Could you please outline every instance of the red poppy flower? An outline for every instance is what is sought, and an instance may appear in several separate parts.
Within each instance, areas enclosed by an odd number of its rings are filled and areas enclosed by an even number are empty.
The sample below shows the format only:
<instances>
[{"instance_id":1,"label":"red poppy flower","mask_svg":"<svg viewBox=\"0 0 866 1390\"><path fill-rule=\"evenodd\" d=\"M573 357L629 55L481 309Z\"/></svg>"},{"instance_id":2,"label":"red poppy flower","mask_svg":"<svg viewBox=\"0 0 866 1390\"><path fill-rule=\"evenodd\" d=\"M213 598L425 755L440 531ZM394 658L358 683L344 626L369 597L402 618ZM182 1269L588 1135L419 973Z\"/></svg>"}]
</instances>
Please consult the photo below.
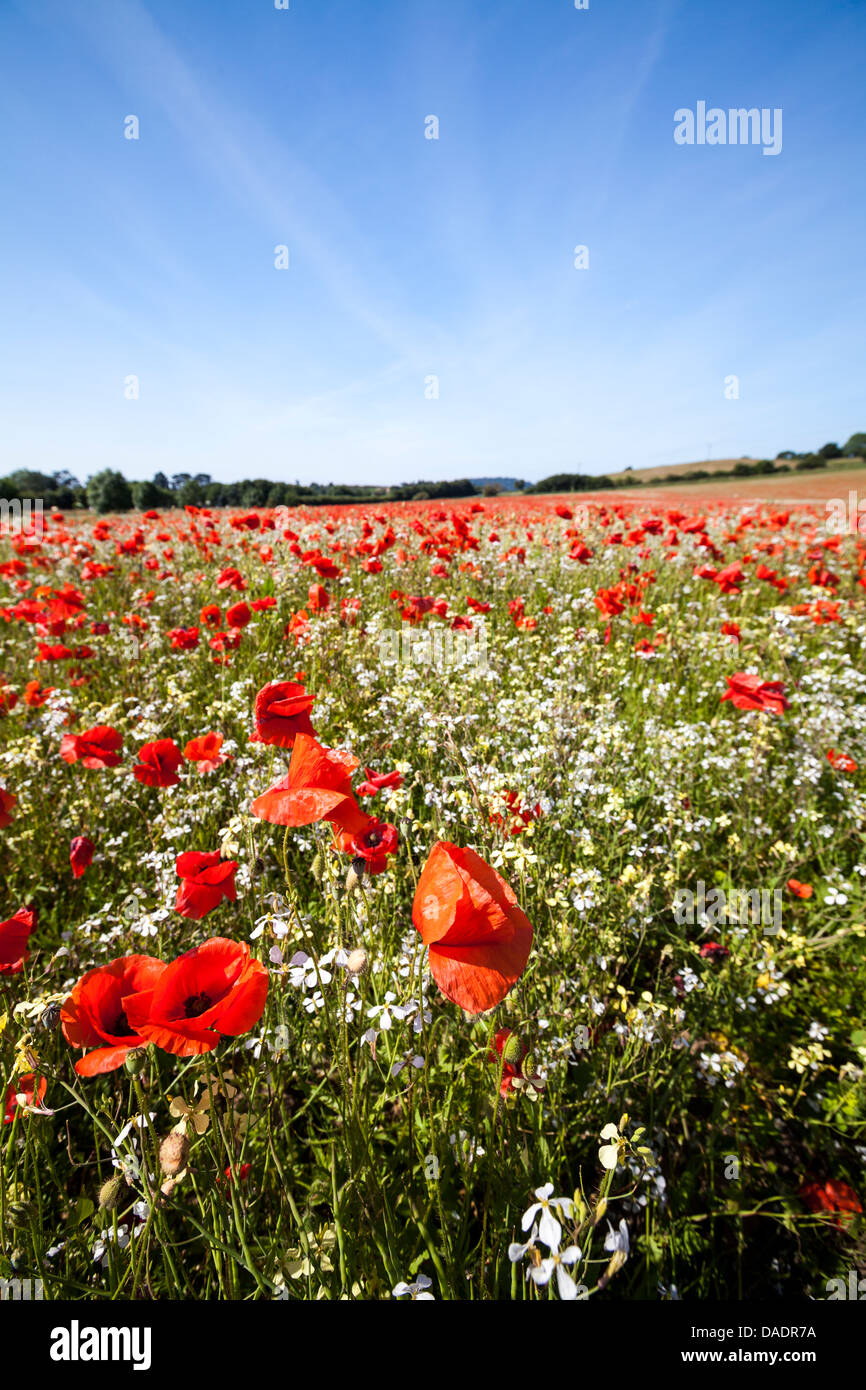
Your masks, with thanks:
<instances>
[{"instance_id":1,"label":"red poppy flower","mask_svg":"<svg viewBox=\"0 0 866 1390\"><path fill-rule=\"evenodd\" d=\"M22 1104L28 1107L42 1106L47 1089L47 1081L45 1077L40 1077L37 1085L35 1073L29 1073L21 1076L8 1087L5 1100L4 1124L10 1124L14 1121L19 1104L18 1096L22 1097Z\"/></svg>"},{"instance_id":2,"label":"red poppy flower","mask_svg":"<svg viewBox=\"0 0 866 1390\"><path fill-rule=\"evenodd\" d=\"M251 612L249 607L245 602L241 601L229 607L226 611L226 621L229 626L236 629L240 629L246 626L251 620Z\"/></svg>"},{"instance_id":3,"label":"red poppy flower","mask_svg":"<svg viewBox=\"0 0 866 1390\"><path fill-rule=\"evenodd\" d=\"M217 604L210 604L203 607L200 612L200 621L205 625L212 628L218 628L222 620L221 610Z\"/></svg>"},{"instance_id":4,"label":"red poppy flower","mask_svg":"<svg viewBox=\"0 0 866 1390\"><path fill-rule=\"evenodd\" d=\"M763 682L758 675L746 673L736 673L726 678L729 688L721 697L722 702L731 700L735 708L743 710L762 710L780 714L788 707L789 703L784 695L784 686L782 682Z\"/></svg>"},{"instance_id":5,"label":"red poppy flower","mask_svg":"<svg viewBox=\"0 0 866 1390\"><path fill-rule=\"evenodd\" d=\"M858 765L855 760L848 755L831 748L827 752L827 758L834 770L852 773L858 771Z\"/></svg>"},{"instance_id":6,"label":"red poppy flower","mask_svg":"<svg viewBox=\"0 0 866 1390\"><path fill-rule=\"evenodd\" d=\"M223 570L220 574L215 585L218 589L229 588L233 588L238 591L242 591L246 589L246 582L237 569L232 566Z\"/></svg>"},{"instance_id":7,"label":"red poppy flower","mask_svg":"<svg viewBox=\"0 0 866 1390\"><path fill-rule=\"evenodd\" d=\"M740 642L740 627L736 622L730 621L726 621L721 626L720 630L722 635L729 636L735 644Z\"/></svg>"},{"instance_id":8,"label":"red poppy flower","mask_svg":"<svg viewBox=\"0 0 866 1390\"><path fill-rule=\"evenodd\" d=\"M235 861L221 859L219 852L203 853L191 851L181 854L176 861L176 870L182 881L178 888L175 909L182 915L193 920L199 920L217 907L224 897L232 902L236 900L236 889L234 877L239 864Z\"/></svg>"},{"instance_id":9,"label":"red poppy flower","mask_svg":"<svg viewBox=\"0 0 866 1390\"><path fill-rule=\"evenodd\" d=\"M85 768L111 768L122 762L119 751L122 746L122 735L111 726L96 726L79 735L66 734L61 741L60 754L70 765L79 761Z\"/></svg>"},{"instance_id":10,"label":"red poppy flower","mask_svg":"<svg viewBox=\"0 0 866 1390\"><path fill-rule=\"evenodd\" d=\"M419 878L413 904L413 921L429 951L430 970L444 995L467 1012L475 1014L489 1010L501 1002L525 969L533 941L533 930L509 885L471 849L462 849L448 842L438 842L433 848Z\"/></svg>"},{"instance_id":11,"label":"red poppy flower","mask_svg":"<svg viewBox=\"0 0 866 1390\"><path fill-rule=\"evenodd\" d=\"M172 739L162 739L144 745L139 751L139 763L133 767L133 773L139 782L149 786L167 787L179 783L177 771L183 760L183 755Z\"/></svg>"},{"instance_id":12,"label":"red poppy flower","mask_svg":"<svg viewBox=\"0 0 866 1390\"><path fill-rule=\"evenodd\" d=\"M312 737L300 732L295 741L288 775L251 803L253 815L279 825L300 826L327 820L349 833L356 834L364 830L370 819L358 806L351 789L351 775L359 765L358 760L348 753L324 748Z\"/></svg>"},{"instance_id":13,"label":"red poppy flower","mask_svg":"<svg viewBox=\"0 0 866 1390\"><path fill-rule=\"evenodd\" d=\"M126 1000L129 1022L148 1040L173 1055L191 1056L213 1051L223 1035L236 1036L251 1029L263 1014L268 988L268 972L259 962L251 958L248 945L221 938L213 938L183 955L166 967L154 985Z\"/></svg>"},{"instance_id":14,"label":"red poppy flower","mask_svg":"<svg viewBox=\"0 0 866 1390\"><path fill-rule=\"evenodd\" d=\"M375 818L370 818L363 830L354 834L345 832L338 834L337 841L339 849L365 861L364 868L371 875L381 874L387 866L387 856L396 853L398 844L398 831L394 825L382 822Z\"/></svg>"},{"instance_id":15,"label":"red poppy flower","mask_svg":"<svg viewBox=\"0 0 866 1390\"><path fill-rule=\"evenodd\" d=\"M366 767L366 780L360 783L355 791L358 796L374 796L382 789L397 788L402 787L404 779L402 773L396 770L386 774L376 774Z\"/></svg>"},{"instance_id":16,"label":"red poppy flower","mask_svg":"<svg viewBox=\"0 0 866 1390\"><path fill-rule=\"evenodd\" d=\"M712 941L702 945L700 949L700 957L714 961L726 959L730 954L730 951L723 944Z\"/></svg>"},{"instance_id":17,"label":"red poppy flower","mask_svg":"<svg viewBox=\"0 0 866 1390\"><path fill-rule=\"evenodd\" d=\"M197 625L186 628L171 629L168 633L172 649L179 650L193 650L198 646L200 633Z\"/></svg>"},{"instance_id":18,"label":"red poppy flower","mask_svg":"<svg viewBox=\"0 0 866 1390\"><path fill-rule=\"evenodd\" d=\"M241 633L240 629L234 628L230 628L225 631L216 632L209 640L208 646L212 649L218 651L225 651L226 648L235 649L240 645L241 637ZM227 661L228 657L223 659Z\"/></svg>"},{"instance_id":19,"label":"red poppy flower","mask_svg":"<svg viewBox=\"0 0 866 1390\"><path fill-rule=\"evenodd\" d=\"M26 684L24 691L24 700L27 705L34 708L38 708L46 703L54 691L55 687L41 687L39 680L32 680Z\"/></svg>"},{"instance_id":20,"label":"red poppy flower","mask_svg":"<svg viewBox=\"0 0 866 1390\"><path fill-rule=\"evenodd\" d=\"M534 807L524 806L516 792L509 790L501 794L504 803L501 809L489 814L489 822L503 830L508 837L515 837L523 833L533 821L541 816L541 807L538 802Z\"/></svg>"},{"instance_id":21,"label":"red poppy flower","mask_svg":"<svg viewBox=\"0 0 866 1390\"><path fill-rule=\"evenodd\" d=\"M814 890L812 886L801 882L792 877L787 882L788 889L797 897L801 899L808 899L812 897Z\"/></svg>"},{"instance_id":22,"label":"red poppy flower","mask_svg":"<svg viewBox=\"0 0 866 1390\"><path fill-rule=\"evenodd\" d=\"M215 732L210 732L191 740L187 743L183 751L184 758L191 762L195 762L200 775L212 772L230 758L229 754L222 752L223 735Z\"/></svg>"},{"instance_id":23,"label":"red poppy flower","mask_svg":"<svg viewBox=\"0 0 866 1390\"><path fill-rule=\"evenodd\" d=\"M730 564L715 574L714 581L721 589L723 593L732 593L736 594L740 592L739 586L745 581L745 575L739 561L735 561Z\"/></svg>"},{"instance_id":24,"label":"red poppy flower","mask_svg":"<svg viewBox=\"0 0 866 1390\"><path fill-rule=\"evenodd\" d=\"M70 847L70 858L73 874L76 879L80 878L91 864L94 850L94 846L90 839L84 836L77 836L72 839Z\"/></svg>"},{"instance_id":25,"label":"red poppy flower","mask_svg":"<svg viewBox=\"0 0 866 1390\"><path fill-rule=\"evenodd\" d=\"M145 1041L130 1022L126 1009L129 997L152 987L167 968L162 961L143 955L130 955L89 971L76 984L61 1009L62 1032L72 1047L96 1048L75 1062L75 1070L79 1075L94 1076L115 1070L123 1064L130 1051L145 1045Z\"/></svg>"},{"instance_id":26,"label":"red poppy flower","mask_svg":"<svg viewBox=\"0 0 866 1390\"><path fill-rule=\"evenodd\" d=\"M19 908L12 918L0 923L0 975L11 975L19 973L30 954L27 948L29 937L36 925L36 911L29 908Z\"/></svg>"},{"instance_id":27,"label":"red poppy flower","mask_svg":"<svg viewBox=\"0 0 866 1390\"><path fill-rule=\"evenodd\" d=\"M308 594L308 606L312 612L322 612L327 611L330 605L330 599L328 594L324 587L320 584L314 584L309 587Z\"/></svg>"},{"instance_id":28,"label":"red poppy flower","mask_svg":"<svg viewBox=\"0 0 866 1390\"><path fill-rule=\"evenodd\" d=\"M251 1165L248 1161L239 1165L237 1169L237 1176L240 1182L248 1181L247 1180L251 1171ZM234 1180L231 1164L224 1169L224 1176L231 1184ZM217 1181L219 1184L220 1180L218 1175Z\"/></svg>"},{"instance_id":29,"label":"red poppy flower","mask_svg":"<svg viewBox=\"0 0 866 1390\"><path fill-rule=\"evenodd\" d=\"M799 1194L810 1211L814 1213L831 1213L862 1214L862 1206L857 1195L846 1182L839 1180L828 1180L822 1183L816 1181L808 1182L801 1187ZM832 1224L840 1231L845 1223L838 1220Z\"/></svg>"},{"instance_id":30,"label":"red poppy flower","mask_svg":"<svg viewBox=\"0 0 866 1390\"><path fill-rule=\"evenodd\" d=\"M12 793L0 786L0 828L4 828L10 824L12 820L12 810L17 802L17 797Z\"/></svg>"},{"instance_id":31,"label":"red poppy flower","mask_svg":"<svg viewBox=\"0 0 866 1390\"><path fill-rule=\"evenodd\" d=\"M306 693L303 685L284 681L270 683L261 689L256 696L254 715L257 729L250 739L251 742L260 742L280 747L292 748L298 733L316 737L309 716L315 697Z\"/></svg>"}]
</instances>

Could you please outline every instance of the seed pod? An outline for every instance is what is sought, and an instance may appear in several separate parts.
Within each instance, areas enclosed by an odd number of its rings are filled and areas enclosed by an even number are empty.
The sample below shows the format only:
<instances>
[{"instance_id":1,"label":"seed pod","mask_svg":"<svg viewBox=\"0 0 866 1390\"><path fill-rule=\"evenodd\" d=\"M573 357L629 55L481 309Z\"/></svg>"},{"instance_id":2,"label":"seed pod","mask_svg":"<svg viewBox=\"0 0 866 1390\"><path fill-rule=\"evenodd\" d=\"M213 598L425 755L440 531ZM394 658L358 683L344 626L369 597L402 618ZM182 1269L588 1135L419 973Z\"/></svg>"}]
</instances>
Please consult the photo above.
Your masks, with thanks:
<instances>
[{"instance_id":1,"label":"seed pod","mask_svg":"<svg viewBox=\"0 0 866 1390\"><path fill-rule=\"evenodd\" d=\"M43 1012L40 1017L39 1022L40 1027L46 1031L51 1031L55 1029L60 1020L60 1005L56 1003L51 1003Z\"/></svg>"},{"instance_id":2,"label":"seed pod","mask_svg":"<svg viewBox=\"0 0 866 1390\"><path fill-rule=\"evenodd\" d=\"M361 948L355 948L349 953L346 963L346 967L349 974L357 976L366 970L368 963L368 959L366 951Z\"/></svg>"},{"instance_id":3,"label":"seed pod","mask_svg":"<svg viewBox=\"0 0 866 1390\"><path fill-rule=\"evenodd\" d=\"M189 1142L185 1135L175 1132L171 1132L162 1140L159 1150L159 1159L162 1172L168 1177L175 1177L185 1167L189 1149Z\"/></svg>"},{"instance_id":4,"label":"seed pod","mask_svg":"<svg viewBox=\"0 0 866 1390\"><path fill-rule=\"evenodd\" d=\"M121 1175L117 1174L105 1182L99 1190L98 1199L98 1206L101 1211L112 1211L118 1205L124 1183Z\"/></svg>"},{"instance_id":5,"label":"seed pod","mask_svg":"<svg viewBox=\"0 0 866 1390\"><path fill-rule=\"evenodd\" d=\"M354 859L347 873L345 883L346 892L350 894L360 885L364 862L363 859Z\"/></svg>"},{"instance_id":6,"label":"seed pod","mask_svg":"<svg viewBox=\"0 0 866 1390\"><path fill-rule=\"evenodd\" d=\"M126 1072L131 1076L137 1075L142 1071L145 1058L145 1049L135 1049L128 1054L125 1060L124 1065Z\"/></svg>"}]
</instances>

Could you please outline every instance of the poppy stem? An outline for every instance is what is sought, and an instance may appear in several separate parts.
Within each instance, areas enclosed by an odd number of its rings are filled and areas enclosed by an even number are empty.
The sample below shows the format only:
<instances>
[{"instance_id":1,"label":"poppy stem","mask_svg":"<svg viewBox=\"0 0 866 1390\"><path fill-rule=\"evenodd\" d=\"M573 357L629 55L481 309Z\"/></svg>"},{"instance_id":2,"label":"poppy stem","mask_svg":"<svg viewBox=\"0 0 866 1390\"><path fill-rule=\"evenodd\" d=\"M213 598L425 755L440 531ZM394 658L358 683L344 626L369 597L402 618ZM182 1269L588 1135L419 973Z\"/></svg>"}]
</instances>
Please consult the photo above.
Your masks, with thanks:
<instances>
[{"instance_id":1,"label":"poppy stem","mask_svg":"<svg viewBox=\"0 0 866 1390\"><path fill-rule=\"evenodd\" d=\"M488 1221L488 1214L492 1190L493 1168L499 1107L501 1096L501 1088L506 1060L504 1046L498 1059L500 1063L497 1077L491 1129L490 1147L488 1155L487 1176L482 1223L481 1254L479 1284L480 1291L483 1295L485 1276L486 1244ZM490 1035L488 1041L488 1050L495 1050L495 1022L492 1022Z\"/></svg>"}]
</instances>

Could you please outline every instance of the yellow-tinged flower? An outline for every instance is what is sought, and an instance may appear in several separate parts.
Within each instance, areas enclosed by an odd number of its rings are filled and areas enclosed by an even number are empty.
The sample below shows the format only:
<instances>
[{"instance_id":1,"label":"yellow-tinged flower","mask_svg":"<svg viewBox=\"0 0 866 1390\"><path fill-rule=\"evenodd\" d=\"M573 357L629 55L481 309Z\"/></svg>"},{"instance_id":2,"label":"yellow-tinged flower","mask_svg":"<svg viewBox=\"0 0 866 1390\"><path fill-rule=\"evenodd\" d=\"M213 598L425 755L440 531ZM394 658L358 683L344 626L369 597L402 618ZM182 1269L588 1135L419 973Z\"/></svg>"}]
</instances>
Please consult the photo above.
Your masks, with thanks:
<instances>
[{"instance_id":1,"label":"yellow-tinged flower","mask_svg":"<svg viewBox=\"0 0 866 1390\"><path fill-rule=\"evenodd\" d=\"M33 1046L31 1034L26 1032L16 1045L16 1052L13 1064L13 1074L18 1075L39 1070L40 1064L39 1057Z\"/></svg>"},{"instance_id":2,"label":"yellow-tinged flower","mask_svg":"<svg viewBox=\"0 0 866 1390\"><path fill-rule=\"evenodd\" d=\"M178 1132L184 1133L188 1122L193 1124L196 1134L201 1135L206 1131L210 1122L209 1112L211 1101L211 1095L206 1091L193 1106L189 1106L181 1097L170 1097L170 1114L181 1122L176 1128Z\"/></svg>"},{"instance_id":3,"label":"yellow-tinged flower","mask_svg":"<svg viewBox=\"0 0 866 1390\"><path fill-rule=\"evenodd\" d=\"M598 1157L603 1167L609 1171L615 1170L619 1161L620 1149L624 1142L615 1124L611 1122L606 1125L601 1132L600 1138L607 1141L599 1150Z\"/></svg>"}]
</instances>

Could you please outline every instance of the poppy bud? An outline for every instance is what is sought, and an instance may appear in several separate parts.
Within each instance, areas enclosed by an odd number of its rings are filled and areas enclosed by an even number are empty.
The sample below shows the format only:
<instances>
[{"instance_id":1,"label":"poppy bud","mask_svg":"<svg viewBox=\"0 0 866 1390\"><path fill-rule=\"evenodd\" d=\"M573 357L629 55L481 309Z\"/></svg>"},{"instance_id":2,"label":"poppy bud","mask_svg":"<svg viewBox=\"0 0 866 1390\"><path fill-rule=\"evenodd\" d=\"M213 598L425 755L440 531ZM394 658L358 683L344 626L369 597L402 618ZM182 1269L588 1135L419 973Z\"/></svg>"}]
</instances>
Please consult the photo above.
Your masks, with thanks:
<instances>
[{"instance_id":1,"label":"poppy bud","mask_svg":"<svg viewBox=\"0 0 866 1390\"><path fill-rule=\"evenodd\" d=\"M7 1191L7 1205L6 1209L13 1225L23 1225L28 1221L30 1206L26 1192L22 1185L13 1182Z\"/></svg>"},{"instance_id":2,"label":"poppy bud","mask_svg":"<svg viewBox=\"0 0 866 1390\"><path fill-rule=\"evenodd\" d=\"M368 964L368 960L367 953L361 948L356 948L350 952L347 958L346 965L347 971L353 975L358 975L364 972Z\"/></svg>"},{"instance_id":3,"label":"poppy bud","mask_svg":"<svg viewBox=\"0 0 866 1390\"><path fill-rule=\"evenodd\" d=\"M351 893L360 885L365 861L360 857L353 860L351 865L347 873L345 883L346 892Z\"/></svg>"},{"instance_id":4,"label":"poppy bud","mask_svg":"<svg viewBox=\"0 0 866 1390\"><path fill-rule=\"evenodd\" d=\"M159 1152L160 1167L165 1175L170 1178L175 1177L185 1166L189 1150L189 1142L185 1135L173 1131L163 1139L160 1145Z\"/></svg>"},{"instance_id":5,"label":"poppy bud","mask_svg":"<svg viewBox=\"0 0 866 1390\"><path fill-rule=\"evenodd\" d=\"M142 1071L145 1055L145 1049L139 1048L131 1051L127 1056L124 1063L125 1070L131 1076L137 1075Z\"/></svg>"},{"instance_id":6,"label":"poppy bud","mask_svg":"<svg viewBox=\"0 0 866 1390\"><path fill-rule=\"evenodd\" d=\"M98 1199L98 1206L100 1211L112 1211L118 1205L123 1184L123 1179L121 1175L117 1174L105 1182L99 1190Z\"/></svg>"},{"instance_id":7,"label":"poppy bud","mask_svg":"<svg viewBox=\"0 0 866 1390\"><path fill-rule=\"evenodd\" d=\"M594 1217L594 1224L597 1224L604 1216L607 1210L607 1202L606 1198L602 1198L595 1210Z\"/></svg>"},{"instance_id":8,"label":"poppy bud","mask_svg":"<svg viewBox=\"0 0 866 1390\"><path fill-rule=\"evenodd\" d=\"M323 875L324 867L321 854L317 852L312 861L311 867L311 871L316 882L321 883Z\"/></svg>"},{"instance_id":9,"label":"poppy bud","mask_svg":"<svg viewBox=\"0 0 866 1390\"><path fill-rule=\"evenodd\" d=\"M504 1045L502 1054L505 1062L515 1066L520 1063L524 1054L524 1047L522 1041L516 1034L512 1033L506 1040Z\"/></svg>"}]
</instances>

